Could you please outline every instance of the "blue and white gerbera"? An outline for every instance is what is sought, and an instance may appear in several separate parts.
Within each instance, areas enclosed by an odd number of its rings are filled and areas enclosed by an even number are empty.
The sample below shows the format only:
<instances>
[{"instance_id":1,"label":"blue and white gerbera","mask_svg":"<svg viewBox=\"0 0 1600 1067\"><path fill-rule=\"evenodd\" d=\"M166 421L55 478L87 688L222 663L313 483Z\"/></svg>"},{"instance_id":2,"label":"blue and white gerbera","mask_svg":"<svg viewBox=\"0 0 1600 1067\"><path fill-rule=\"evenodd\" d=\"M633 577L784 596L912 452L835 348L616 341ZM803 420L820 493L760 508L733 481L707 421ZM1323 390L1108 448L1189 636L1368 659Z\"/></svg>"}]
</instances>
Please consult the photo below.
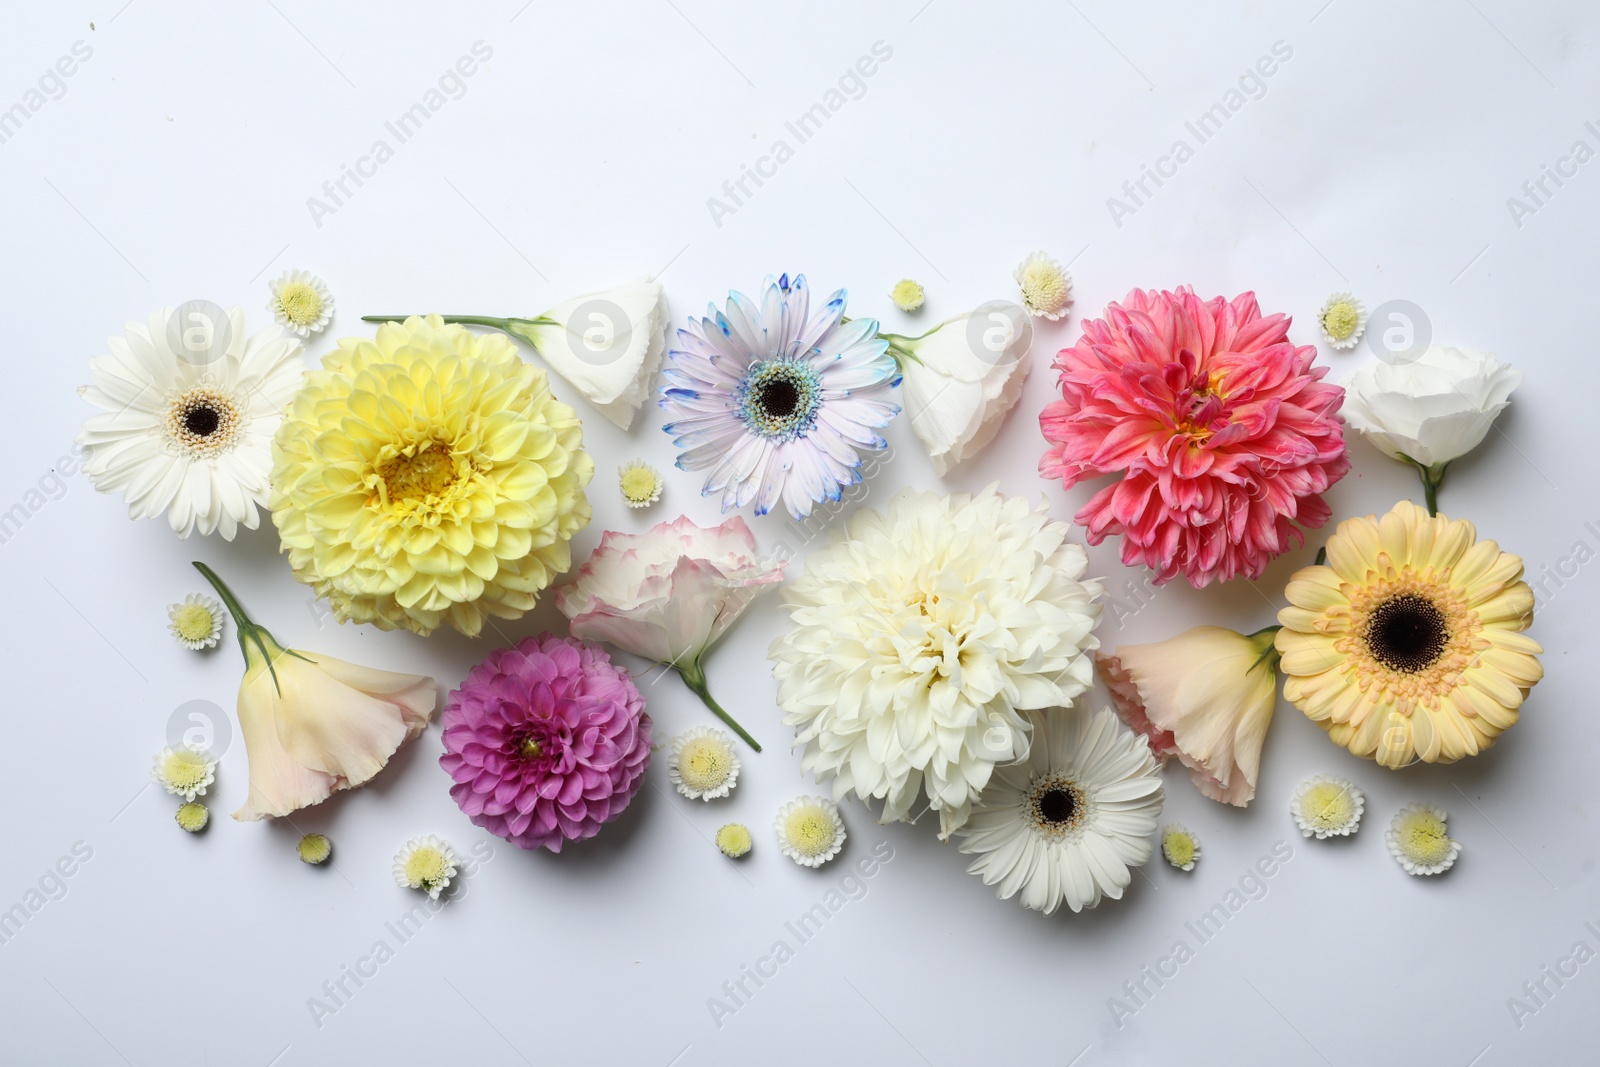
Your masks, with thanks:
<instances>
[{"instance_id":1,"label":"blue and white gerbera","mask_svg":"<svg viewBox=\"0 0 1600 1067\"><path fill-rule=\"evenodd\" d=\"M839 501L843 488L860 482L861 453L882 450L888 444L880 432L902 409L888 398L902 376L875 319L844 320L847 293L840 289L813 312L804 276L767 278L760 308L741 292L730 292L725 312L708 306L708 315L677 331L676 348L670 350L660 405L676 417L663 428L683 450L676 464L682 471L710 469L702 494L720 493L724 513L754 501L756 514L767 514L780 500L795 518L804 518L824 499Z\"/></svg>"}]
</instances>

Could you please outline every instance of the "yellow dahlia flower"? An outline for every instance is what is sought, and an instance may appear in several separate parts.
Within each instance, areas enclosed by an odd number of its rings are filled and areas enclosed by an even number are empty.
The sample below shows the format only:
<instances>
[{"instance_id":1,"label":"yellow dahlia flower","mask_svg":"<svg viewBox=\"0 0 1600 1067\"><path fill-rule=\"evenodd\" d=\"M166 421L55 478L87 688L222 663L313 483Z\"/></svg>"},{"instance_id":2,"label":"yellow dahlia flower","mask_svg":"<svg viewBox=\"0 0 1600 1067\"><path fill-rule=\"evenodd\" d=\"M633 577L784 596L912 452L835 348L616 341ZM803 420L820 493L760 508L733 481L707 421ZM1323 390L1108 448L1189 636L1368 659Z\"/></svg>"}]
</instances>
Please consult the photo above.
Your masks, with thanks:
<instances>
[{"instance_id":1,"label":"yellow dahlia flower","mask_svg":"<svg viewBox=\"0 0 1600 1067\"><path fill-rule=\"evenodd\" d=\"M574 410L551 396L544 371L522 361L510 339L498 333L480 336L430 315L380 326L375 339L347 338L307 378L274 440L271 510L295 575L329 601L337 618L428 634L445 622L471 637L479 633L487 615L515 619L534 606L539 592L570 565L570 539L592 515L584 490L594 472Z\"/></svg>"},{"instance_id":2,"label":"yellow dahlia flower","mask_svg":"<svg viewBox=\"0 0 1600 1067\"><path fill-rule=\"evenodd\" d=\"M1448 763L1483 751L1519 719L1519 707L1542 673L1539 644L1521 633L1531 624L1534 596L1524 580L1522 559L1501 551L1494 541L1478 541L1472 523L1433 515L1407 500L1382 517L1353 518L1341 523L1327 545L1327 565L1300 569L1290 581L1276 639L1286 698L1353 753L1396 768L1417 760Z\"/></svg>"}]
</instances>

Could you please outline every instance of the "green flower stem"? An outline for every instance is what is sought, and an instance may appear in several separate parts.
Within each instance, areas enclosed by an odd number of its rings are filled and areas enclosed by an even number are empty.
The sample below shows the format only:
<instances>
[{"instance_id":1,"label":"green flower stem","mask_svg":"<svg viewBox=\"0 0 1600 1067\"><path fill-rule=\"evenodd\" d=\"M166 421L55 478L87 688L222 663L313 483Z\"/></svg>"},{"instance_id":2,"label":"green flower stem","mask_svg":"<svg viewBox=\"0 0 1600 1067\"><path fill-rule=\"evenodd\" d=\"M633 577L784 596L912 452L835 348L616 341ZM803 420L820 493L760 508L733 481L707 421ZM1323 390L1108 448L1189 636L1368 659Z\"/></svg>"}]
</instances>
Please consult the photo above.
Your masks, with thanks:
<instances>
[{"instance_id":1,"label":"green flower stem","mask_svg":"<svg viewBox=\"0 0 1600 1067\"><path fill-rule=\"evenodd\" d=\"M1440 463L1430 467L1401 453L1398 457L1410 464L1417 470L1423 485L1427 510L1431 516L1438 516L1438 492L1444 483L1449 462Z\"/></svg>"},{"instance_id":2,"label":"green flower stem","mask_svg":"<svg viewBox=\"0 0 1600 1067\"><path fill-rule=\"evenodd\" d=\"M231 590L210 567L200 561L193 561L192 565L202 574L220 596L234 621L238 641L248 669L252 642L262 655L277 688L277 678L273 664L277 654L296 654L283 648L265 628L253 622Z\"/></svg>"},{"instance_id":3,"label":"green flower stem","mask_svg":"<svg viewBox=\"0 0 1600 1067\"><path fill-rule=\"evenodd\" d=\"M698 696L707 707L753 749L758 753L762 750L758 742L716 702L709 690L703 668L698 658L689 663L681 665L667 664L677 670L687 687Z\"/></svg>"},{"instance_id":4,"label":"green flower stem","mask_svg":"<svg viewBox=\"0 0 1600 1067\"><path fill-rule=\"evenodd\" d=\"M1264 663L1269 664L1269 669L1275 672L1281 657L1275 646L1275 635L1283 627L1277 623L1263 628L1247 635L1248 639L1260 638L1264 635L1272 635L1259 657L1246 672L1248 674Z\"/></svg>"},{"instance_id":5,"label":"green flower stem","mask_svg":"<svg viewBox=\"0 0 1600 1067\"><path fill-rule=\"evenodd\" d=\"M491 327L523 336L513 326L526 326L560 325L556 321L543 316L534 318L512 317L503 318L466 315L442 315L443 321L448 324L476 325ZM364 322L396 322L403 321L412 316L400 315L370 315L361 317Z\"/></svg>"},{"instance_id":6,"label":"green flower stem","mask_svg":"<svg viewBox=\"0 0 1600 1067\"><path fill-rule=\"evenodd\" d=\"M932 334L944 324L940 324L920 335L913 337L880 331L876 335L887 342L890 350L903 367L906 360L918 363L923 363L910 346ZM841 316L841 324L847 324L853 320L847 316Z\"/></svg>"}]
</instances>

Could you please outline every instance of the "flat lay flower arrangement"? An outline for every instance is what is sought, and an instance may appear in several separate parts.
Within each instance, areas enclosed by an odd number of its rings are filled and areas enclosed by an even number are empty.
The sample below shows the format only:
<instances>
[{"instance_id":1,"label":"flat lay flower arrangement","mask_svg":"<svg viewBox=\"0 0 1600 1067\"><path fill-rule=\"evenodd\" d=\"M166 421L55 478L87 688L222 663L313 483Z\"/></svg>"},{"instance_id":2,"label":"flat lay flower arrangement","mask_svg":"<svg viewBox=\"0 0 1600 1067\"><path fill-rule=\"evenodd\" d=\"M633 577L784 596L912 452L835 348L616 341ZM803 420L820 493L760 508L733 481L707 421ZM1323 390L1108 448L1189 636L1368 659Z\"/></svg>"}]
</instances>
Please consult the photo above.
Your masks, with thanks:
<instances>
[{"instance_id":1,"label":"flat lay flower arrangement","mask_svg":"<svg viewBox=\"0 0 1600 1067\"><path fill-rule=\"evenodd\" d=\"M339 619L418 641L446 626L482 644L475 667L450 680L377 670L283 644L244 607L252 597L199 560L194 588L174 589L166 626L182 649L213 656L230 627L244 657L236 708L250 778L236 822L282 818L382 776L402 745L426 745L431 758L404 773L433 776L460 808L461 824L419 828L392 860L395 884L447 900L460 858L449 838L469 822L527 851L577 849L622 818L651 775L678 804L724 805L744 780L795 773L755 743L751 721L789 726L800 764L789 801L754 826L727 820L712 843L730 861L766 846L813 870L849 849L851 819L919 822L1000 897L1046 914L1117 901L1156 855L1180 872L1204 862L1201 834L1162 817L1166 791L1184 781L1225 808L1256 804L1279 693L1349 755L1270 799L1307 839L1356 835L1369 803L1348 756L1370 761L1372 776L1477 757L1513 727L1542 672L1522 561L1441 504L1450 465L1484 442L1521 376L1492 355L1443 345L1338 370L1367 327L1364 303L1342 292L1308 315L1328 353L1292 338L1292 319L1243 295L1136 289L1077 327L1075 341L1052 356L1057 397L1037 413L1015 413L1033 362L1035 330L1070 316L1073 281L1055 259L1034 251L1015 270L1012 293L912 335L892 333L795 273L677 318L651 278L574 298L533 316L374 314L308 368L304 351L336 318L331 287L303 269L270 282L270 325L252 334L237 307L212 324L224 339L197 359L178 312L162 308L129 325L88 365L90 414L79 436L95 488L124 498L131 518L164 518L177 538L234 536L269 519L291 574ZM1181 579L1195 590L1259 578L1285 552L1316 553L1276 594L1276 623L1248 634L1208 623L1151 643L1105 647L1100 625L1109 575L1094 575L1084 546L1108 542L1155 586ZM1040 494L901 490L876 506L843 507L846 492L888 457L887 427L905 418L941 478L979 455L1009 418L1038 419ZM717 694L713 650L753 602L772 593L786 627L770 644L771 693ZM639 532L605 530L586 557L573 551L596 493L616 492L629 509L670 508L669 461L730 517L709 528L679 514ZM1460 857L1444 809L1422 799L1380 817L1387 850L1408 875L1441 875ZM1337 515L1324 496L1353 466L1382 455L1416 470L1422 501L1398 500L1382 515ZM219 761L188 742L156 752L152 772L188 833L214 832L206 801ZM665 434L620 457L591 455L583 420L598 415L626 431L652 396L666 416ZM666 737L649 712L644 671L671 672L707 709L705 721ZM762 543L762 515L829 524L803 561ZM491 622L517 619L548 599L566 626L504 645ZM916 279L884 283L882 300L915 315L928 295ZM326 864L336 842L310 833L295 848L305 865ZM1061 491L1090 480L1093 494L1066 522ZM1375 449L1353 457L1356 434Z\"/></svg>"}]
</instances>

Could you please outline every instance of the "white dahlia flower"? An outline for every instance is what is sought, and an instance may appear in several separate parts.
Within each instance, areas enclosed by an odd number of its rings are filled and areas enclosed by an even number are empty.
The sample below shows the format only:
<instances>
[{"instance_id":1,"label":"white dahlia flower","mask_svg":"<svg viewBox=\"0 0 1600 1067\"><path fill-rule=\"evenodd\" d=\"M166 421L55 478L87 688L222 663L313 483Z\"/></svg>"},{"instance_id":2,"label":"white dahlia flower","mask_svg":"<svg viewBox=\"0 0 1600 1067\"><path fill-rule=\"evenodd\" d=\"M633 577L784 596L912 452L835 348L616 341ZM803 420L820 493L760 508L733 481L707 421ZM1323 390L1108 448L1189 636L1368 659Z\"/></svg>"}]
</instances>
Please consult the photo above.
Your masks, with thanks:
<instances>
[{"instance_id":1,"label":"white dahlia flower","mask_svg":"<svg viewBox=\"0 0 1600 1067\"><path fill-rule=\"evenodd\" d=\"M1102 584L1082 577L1088 563L1083 548L1066 540L1072 527L990 487L974 497L901 490L885 512L857 511L834 543L812 554L805 573L783 593L794 627L770 646L780 705L804 750L802 767L821 781L832 780L835 798L850 794L884 800L882 822L905 820L921 791L939 815L942 839L963 823L996 765L1028 756L1032 726L1021 712L1063 705L1090 687Z\"/></svg>"}]
</instances>

